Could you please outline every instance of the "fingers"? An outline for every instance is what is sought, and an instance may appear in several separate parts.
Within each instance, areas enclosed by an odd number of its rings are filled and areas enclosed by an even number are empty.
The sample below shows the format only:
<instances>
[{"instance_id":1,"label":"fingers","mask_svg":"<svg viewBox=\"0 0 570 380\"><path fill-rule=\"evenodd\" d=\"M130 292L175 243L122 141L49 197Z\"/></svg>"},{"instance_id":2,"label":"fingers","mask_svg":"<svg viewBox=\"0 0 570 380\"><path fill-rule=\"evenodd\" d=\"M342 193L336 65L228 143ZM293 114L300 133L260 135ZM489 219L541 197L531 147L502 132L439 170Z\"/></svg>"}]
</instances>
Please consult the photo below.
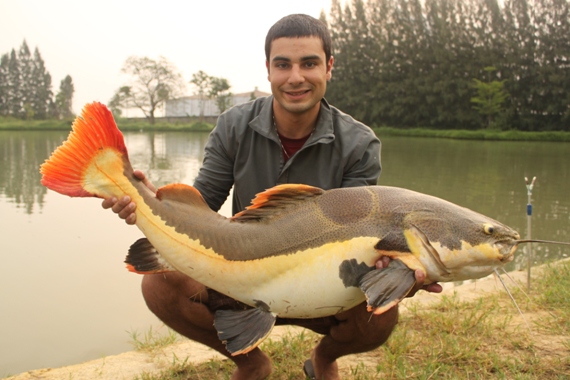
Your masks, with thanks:
<instances>
[{"instance_id":1,"label":"fingers","mask_svg":"<svg viewBox=\"0 0 570 380\"><path fill-rule=\"evenodd\" d=\"M423 289L429 292L436 293L440 293L443 291L443 287L439 284L437 283L433 283L428 285L427 285L422 288Z\"/></svg>"},{"instance_id":2,"label":"fingers","mask_svg":"<svg viewBox=\"0 0 570 380\"><path fill-rule=\"evenodd\" d=\"M389 265L391 259L387 256L382 256L376 263L376 269L380 269L385 268Z\"/></svg>"},{"instance_id":3,"label":"fingers","mask_svg":"<svg viewBox=\"0 0 570 380\"><path fill-rule=\"evenodd\" d=\"M416 284L413 288L408 295L408 297L412 297L418 290L422 289L429 292L436 293L441 293L443 289L441 285L437 283L433 283L424 285L426 278L426 274L422 269L417 269L415 272ZM377 261L375 265L377 269L381 269L385 268L390 264L391 258L387 256L381 256Z\"/></svg>"},{"instance_id":4,"label":"fingers","mask_svg":"<svg viewBox=\"0 0 570 380\"><path fill-rule=\"evenodd\" d=\"M128 215L125 219L126 224L130 225L134 225L136 222L136 215L133 211L132 213Z\"/></svg>"},{"instance_id":5,"label":"fingers","mask_svg":"<svg viewBox=\"0 0 570 380\"><path fill-rule=\"evenodd\" d=\"M423 285L423 282L424 284L426 278L426 274L423 270L419 269L418 268L415 272L415 277L418 285Z\"/></svg>"},{"instance_id":6,"label":"fingers","mask_svg":"<svg viewBox=\"0 0 570 380\"><path fill-rule=\"evenodd\" d=\"M142 171L138 170L134 170L134 172L133 173L136 178L140 180L152 191L156 193L156 189L154 185L152 183L145 175Z\"/></svg>"},{"instance_id":7,"label":"fingers","mask_svg":"<svg viewBox=\"0 0 570 380\"><path fill-rule=\"evenodd\" d=\"M134 213L136 209L136 203L132 202L130 196L123 196L122 198L118 199L114 197L106 199L102 202L102 207L105 209L109 209L109 208L128 224L130 225L135 224L136 220L136 214Z\"/></svg>"},{"instance_id":8,"label":"fingers","mask_svg":"<svg viewBox=\"0 0 570 380\"><path fill-rule=\"evenodd\" d=\"M117 201L117 198L115 197L111 197L113 198L107 198L103 200L102 205L103 208L106 209L112 208Z\"/></svg>"},{"instance_id":9,"label":"fingers","mask_svg":"<svg viewBox=\"0 0 570 380\"><path fill-rule=\"evenodd\" d=\"M144 181L146 178L145 174L140 170L134 170L134 172L133 173L136 178L142 181Z\"/></svg>"},{"instance_id":10,"label":"fingers","mask_svg":"<svg viewBox=\"0 0 570 380\"><path fill-rule=\"evenodd\" d=\"M108 198L103 200L102 205L103 209L111 209L115 213L122 219L124 219L127 224L132 225L136 223L136 216L135 212L136 208L136 204L132 202L130 196L123 196L122 198L118 199L115 197ZM156 189L152 183L148 180L143 172L139 170L135 170L133 173L135 178L143 182L151 191L156 192Z\"/></svg>"},{"instance_id":11,"label":"fingers","mask_svg":"<svg viewBox=\"0 0 570 380\"><path fill-rule=\"evenodd\" d=\"M114 212L122 219L127 219L134 212L136 208L136 203L132 202L129 196L124 196L117 202L113 205L112 210Z\"/></svg>"}]
</instances>

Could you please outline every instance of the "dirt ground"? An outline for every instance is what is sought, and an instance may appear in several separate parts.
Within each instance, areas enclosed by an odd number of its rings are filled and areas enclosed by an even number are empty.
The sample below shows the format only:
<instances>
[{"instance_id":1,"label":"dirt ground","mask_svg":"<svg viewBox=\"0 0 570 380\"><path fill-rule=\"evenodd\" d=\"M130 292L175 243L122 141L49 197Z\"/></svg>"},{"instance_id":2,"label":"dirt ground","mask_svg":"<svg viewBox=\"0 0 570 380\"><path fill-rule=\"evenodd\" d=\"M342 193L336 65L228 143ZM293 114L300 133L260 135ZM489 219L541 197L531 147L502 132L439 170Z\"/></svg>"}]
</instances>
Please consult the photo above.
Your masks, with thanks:
<instances>
[{"instance_id":1,"label":"dirt ground","mask_svg":"<svg viewBox=\"0 0 570 380\"><path fill-rule=\"evenodd\" d=\"M29 371L7 378L11 380L65 380L92 379L109 380L130 379L143 372L151 373L158 372L171 364L174 358L181 360L188 358L188 362L197 363L203 362L217 357L222 358L223 356L212 350L200 344L189 341L182 341L152 353L133 351L94 360L79 364L58 368L48 368ZM406 305L412 302L422 304L436 302L444 295L449 295L456 292L461 300L469 301L482 297L486 294L504 290L498 280L492 277L455 287L451 284L444 284L444 291L440 294L434 294L421 291L412 298L403 301L400 311L405 314ZM360 362L375 366L373 354L360 354L344 357L339 360L339 367L342 374L347 374L350 366ZM563 344L556 341L555 337L537 337L536 347L552 353L565 352L565 350L559 350L558 344ZM279 340L281 335L290 332L294 333L302 328L286 326L278 326L273 331L270 338ZM522 285L526 284L526 272L516 272L509 275ZM525 313L525 317L529 322L540 317Z\"/></svg>"}]
</instances>

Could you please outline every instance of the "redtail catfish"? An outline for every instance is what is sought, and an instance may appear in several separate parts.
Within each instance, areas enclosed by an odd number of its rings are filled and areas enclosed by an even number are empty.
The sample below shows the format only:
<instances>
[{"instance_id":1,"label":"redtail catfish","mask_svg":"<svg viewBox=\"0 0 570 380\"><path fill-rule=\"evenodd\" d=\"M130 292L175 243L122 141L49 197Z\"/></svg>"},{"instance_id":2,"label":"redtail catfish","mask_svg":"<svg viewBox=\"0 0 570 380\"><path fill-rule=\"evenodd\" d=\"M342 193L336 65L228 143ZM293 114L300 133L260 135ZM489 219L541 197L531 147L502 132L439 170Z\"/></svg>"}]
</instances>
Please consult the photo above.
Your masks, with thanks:
<instances>
[{"instance_id":1,"label":"redtail catfish","mask_svg":"<svg viewBox=\"0 0 570 380\"><path fill-rule=\"evenodd\" d=\"M415 285L414 269L422 269L426 274L426 283L473 279L485 276L512 260L520 238L516 231L483 215L435 197L400 188L377 186L328 190L300 184L279 185L257 195L249 208L230 218L226 218L211 210L195 188L181 184L166 185L154 193L134 176L122 134L117 127L110 111L102 104L94 102L85 106L68 138L41 167L42 184L59 193L73 197L121 197L126 194L136 202L136 224L145 236L131 246L126 262L131 272L148 273L177 270L212 288L253 307L242 311L217 311L214 325L229 351L235 355L248 352L259 344L270 332L277 316L291 318L315 318L339 313L367 300L369 311L379 314L398 303ZM375 263L382 255L393 258L388 267L380 270L375 269Z\"/></svg>"}]
</instances>

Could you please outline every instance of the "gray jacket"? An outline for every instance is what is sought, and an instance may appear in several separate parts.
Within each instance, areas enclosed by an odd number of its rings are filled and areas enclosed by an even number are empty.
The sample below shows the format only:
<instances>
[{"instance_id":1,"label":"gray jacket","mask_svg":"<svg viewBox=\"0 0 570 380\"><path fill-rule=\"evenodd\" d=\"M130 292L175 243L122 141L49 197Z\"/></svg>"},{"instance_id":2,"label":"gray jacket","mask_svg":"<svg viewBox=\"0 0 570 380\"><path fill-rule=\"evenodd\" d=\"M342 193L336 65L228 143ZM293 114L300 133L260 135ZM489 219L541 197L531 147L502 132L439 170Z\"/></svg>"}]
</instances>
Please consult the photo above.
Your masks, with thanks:
<instances>
[{"instance_id":1,"label":"gray jacket","mask_svg":"<svg viewBox=\"0 0 570 380\"><path fill-rule=\"evenodd\" d=\"M237 213L249 205L256 194L278 184L291 183L302 183L326 189L356 186L376 185L381 171L380 158L381 143L370 128L338 110L323 100L315 130L303 147L285 163L282 154L280 142L272 121L272 109L273 95L236 106L221 114L216 126L210 135L205 148L204 161L194 184L211 208L217 211L225 201L233 185L233 214Z\"/></svg>"}]
</instances>

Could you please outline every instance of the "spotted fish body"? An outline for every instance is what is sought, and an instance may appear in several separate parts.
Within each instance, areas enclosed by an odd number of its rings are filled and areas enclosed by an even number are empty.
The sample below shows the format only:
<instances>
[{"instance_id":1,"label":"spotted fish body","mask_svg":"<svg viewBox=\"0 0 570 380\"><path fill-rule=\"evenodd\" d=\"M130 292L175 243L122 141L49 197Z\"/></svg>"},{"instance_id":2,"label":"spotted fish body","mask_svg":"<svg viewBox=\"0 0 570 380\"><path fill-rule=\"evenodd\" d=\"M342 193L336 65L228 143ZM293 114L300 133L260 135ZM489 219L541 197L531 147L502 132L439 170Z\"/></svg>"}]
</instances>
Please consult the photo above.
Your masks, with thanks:
<instances>
[{"instance_id":1,"label":"spotted fish body","mask_svg":"<svg viewBox=\"0 0 570 380\"><path fill-rule=\"evenodd\" d=\"M368 300L369 310L378 314L398 303L415 284L414 270L420 269L426 273L426 283L481 278L513 259L518 234L510 228L480 214L435 197L399 188L379 186L325 190L305 185L281 185L259 194L248 209L228 219L210 210L197 190L190 186L179 184L167 185L154 193L134 176L123 138L107 108L98 102L86 105L67 140L42 166L42 183L50 189L71 196L121 197L128 194L137 205L137 225L146 237L132 246L127 260L130 270L142 273L155 273L168 270L177 270L214 289L254 307L244 312L224 311L216 314L216 325L221 339L227 342L228 350L235 354L247 352L257 346L271 330L276 316L292 318L311 318L333 315ZM375 262L384 255L394 258L388 268L375 270ZM252 322L260 327L251 329Z\"/></svg>"}]
</instances>

